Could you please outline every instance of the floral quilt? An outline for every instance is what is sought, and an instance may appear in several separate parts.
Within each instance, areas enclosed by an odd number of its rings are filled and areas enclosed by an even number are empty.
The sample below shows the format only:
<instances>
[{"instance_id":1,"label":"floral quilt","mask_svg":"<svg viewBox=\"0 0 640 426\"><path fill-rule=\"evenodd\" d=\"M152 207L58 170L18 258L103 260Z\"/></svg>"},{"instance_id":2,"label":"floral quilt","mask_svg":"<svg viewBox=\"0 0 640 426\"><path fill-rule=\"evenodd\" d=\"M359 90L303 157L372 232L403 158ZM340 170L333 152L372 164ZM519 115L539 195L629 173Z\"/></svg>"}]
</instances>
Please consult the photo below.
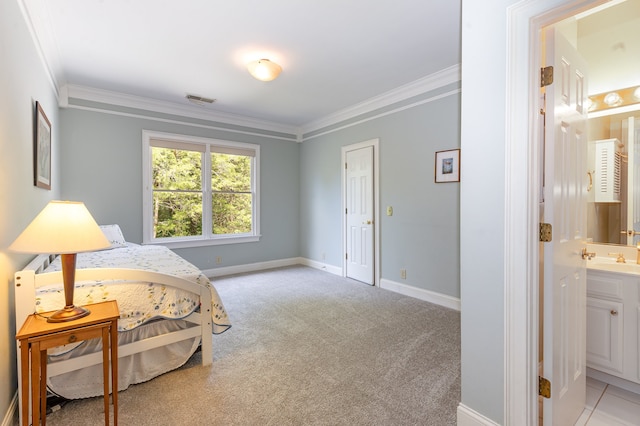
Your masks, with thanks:
<instances>
[{"instance_id":1,"label":"floral quilt","mask_svg":"<svg viewBox=\"0 0 640 426\"><path fill-rule=\"evenodd\" d=\"M84 305L109 300L117 300L121 315L118 325L120 331L130 330L155 318L179 319L187 316L199 308L199 295L180 289L150 282L88 281L76 281L74 296L74 305ZM214 333L221 333L230 326L229 319L219 295L209 280L199 269L164 246L144 246L128 243L125 247L77 254L76 268L124 268L141 269L178 276L210 289L212 296L212 316ZM64 296L61 284L39 287L36 296L36 311L40 313L60 309L64 304ZM50 272L62 270L59 256L44 272Z\"/></svg>"}]
</instances>

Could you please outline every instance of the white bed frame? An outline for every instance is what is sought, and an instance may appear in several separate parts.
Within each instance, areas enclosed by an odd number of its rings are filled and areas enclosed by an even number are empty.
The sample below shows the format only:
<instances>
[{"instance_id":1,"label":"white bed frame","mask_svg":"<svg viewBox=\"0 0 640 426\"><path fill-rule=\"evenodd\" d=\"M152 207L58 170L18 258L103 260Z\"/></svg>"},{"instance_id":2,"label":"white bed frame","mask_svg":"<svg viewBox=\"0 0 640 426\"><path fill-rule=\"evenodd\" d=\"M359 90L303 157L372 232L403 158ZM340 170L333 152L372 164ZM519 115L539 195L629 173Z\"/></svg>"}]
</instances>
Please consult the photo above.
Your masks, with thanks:
<instances>
[{"instance_id":1,"label":"white bed frame","mask_svg":"<svg viewBox=\"0 0 640 426\"><path fill-rule=\"evenodd\" d=\"M152 337L127 344L118 347L118 357L120 358L172 343L200 336L201 340L202 362L204 366L212 364L213 354L212 344L211 293L209 288L179 277L167 274L136 269L116 268L89 268L76 270L76 281L86 280L152 282L188 291L200 295L200 311L181 319L192 324L189 328ZM62 282L62 271L46 273L41 272L56 258L56 255L39 255L22 270L15 273L15 299L16 327L19 329L29 315L35 312L36 289L43 286ZM47 377L52 377L102 363L102 352L99 352L53 363L47 367ZM17 353L18 371L21 371L20 349L18 346ZM22 386L21 377L18 373L19 390ZM20 413L22 413L22 402L20 398Z\"/></svg>"}]
</instances>

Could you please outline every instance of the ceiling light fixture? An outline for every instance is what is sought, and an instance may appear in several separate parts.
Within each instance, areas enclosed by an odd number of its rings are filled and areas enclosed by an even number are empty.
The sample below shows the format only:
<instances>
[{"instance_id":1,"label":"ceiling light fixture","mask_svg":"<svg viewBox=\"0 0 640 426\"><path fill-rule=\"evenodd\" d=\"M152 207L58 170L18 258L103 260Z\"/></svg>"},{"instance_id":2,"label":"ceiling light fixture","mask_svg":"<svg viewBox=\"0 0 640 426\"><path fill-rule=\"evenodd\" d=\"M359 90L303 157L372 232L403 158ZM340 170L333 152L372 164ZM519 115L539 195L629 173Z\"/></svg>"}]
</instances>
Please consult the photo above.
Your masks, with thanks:
<instances>
[{"instance_id":1,"label":"ceiling light fixture","mask_svg":"<svg viewBox=\"0 0 640 426\"><path fill-rule=\"evenodd\" d=\"M281 66L267 59L261 59L256 61L250 62L247 66L249 73L255 78L262 81L271 81L278 77L278 76L282 70Z\"/></svg>"}]
</instances>

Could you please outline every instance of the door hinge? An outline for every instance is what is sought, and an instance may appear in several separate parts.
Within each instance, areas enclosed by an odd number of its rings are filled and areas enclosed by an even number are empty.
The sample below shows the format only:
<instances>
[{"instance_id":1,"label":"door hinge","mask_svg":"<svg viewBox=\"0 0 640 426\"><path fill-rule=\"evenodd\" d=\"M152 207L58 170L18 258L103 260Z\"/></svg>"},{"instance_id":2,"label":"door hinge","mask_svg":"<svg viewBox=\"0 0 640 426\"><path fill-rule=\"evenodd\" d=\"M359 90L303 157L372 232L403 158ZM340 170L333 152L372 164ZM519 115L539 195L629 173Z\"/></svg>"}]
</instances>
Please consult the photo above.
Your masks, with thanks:
<instances>
[{"instance_id":1,"label":"door hinge","mask_svg":"<svg viewBox=\"0 0 640 426\"><path fill-rule=\"evenodd\" d=\"M552 84L553 82L553 66L546 66L548 67L541 68L541 87L545 87Z\"/></svg>"},{"instance_id":2,"label":"door hinge","mask_svg":"<svg viewBox=\"0 0 640 426\"><path fill-rule=\"evenodd\" d=\"M348 260L348 253L345 253L345 259Z\"/></svg>"},{"instance_id":3,"label":"door hinge","mask_svg":"<svg viewBox=\"0 0 640 426\"><path fill-rule=\"evenodd\" d=\"M546 398L550 398L551 396L551 384L549 380L541 376L539 376L539 385L538 394L543 397Z\"/></svg>"},{"instance_id":4,"label":"door hinge","mask_svg":"<svg viewBox=\"0 0 640 426\"><path fill-rule=\"evenodd\" d=\"M540 223L539 226L539 241L542 242L551 242L552 240L552 225L548 223Z\"/></svg>"}]
</instances>

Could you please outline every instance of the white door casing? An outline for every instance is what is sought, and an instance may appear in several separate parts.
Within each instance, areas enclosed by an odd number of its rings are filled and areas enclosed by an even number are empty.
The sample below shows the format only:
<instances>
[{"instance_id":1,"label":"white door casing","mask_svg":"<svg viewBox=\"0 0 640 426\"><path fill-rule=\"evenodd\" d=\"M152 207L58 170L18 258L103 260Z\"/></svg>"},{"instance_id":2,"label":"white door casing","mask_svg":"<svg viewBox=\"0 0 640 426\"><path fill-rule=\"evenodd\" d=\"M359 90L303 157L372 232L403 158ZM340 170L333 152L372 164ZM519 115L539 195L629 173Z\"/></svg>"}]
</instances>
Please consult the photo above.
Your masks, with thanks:
<instances>
[{"instance_id":1,"label":"white door casing","mask_svg":"<svg viewBox=\"0 0 640 426\"><path fill-rule=\"evenodd\" d=\"M346 276L374 286L374 223L377 218L374 217L373 178L373 146L368 146L346 152L346 207L345 211L346 219Z\"/></svg>"},{"instance_id":2,"label":"white door casing","mask_svg":"<svg viewBox=\"0 0 640 426\"><path fill-rule=\"evenodd\" d=\"M557 29L552 26L545 29L546 54L546 65L554 66L554 82L546 88L545 163L545 182L544 221L553 225L553 240L544 244L543 374L551 383L551 399L544 399L543 412L544 425L564 425L574 424L584 409L586 393L586 262L580 253L586 245L587 128L586 123L587 76L586 63Z\"/></svg>"},{"instance_id":3,"label":"white door casing","mask_svg":"<svg viewBox=\"0 0 640 426\"><path fill-rule=\"evenodd\" d=\"M506 69L505 142L506 173L505 186L505 244L504 351L504 425L538 426L538 378L539 354L538 349L539 313L539 224L540 164L542 160L539 155L541 140L539 122L544 119L539 114L539 86L543 47L540 42L540 31L546 26L607 2L605 0L537 0L514 2L503 7L507 16L506 35L492 32L497 42L507 41L506 54ZM461 404L458 414L467 415L466 405Z\"/></svg>"}]
</instances>

